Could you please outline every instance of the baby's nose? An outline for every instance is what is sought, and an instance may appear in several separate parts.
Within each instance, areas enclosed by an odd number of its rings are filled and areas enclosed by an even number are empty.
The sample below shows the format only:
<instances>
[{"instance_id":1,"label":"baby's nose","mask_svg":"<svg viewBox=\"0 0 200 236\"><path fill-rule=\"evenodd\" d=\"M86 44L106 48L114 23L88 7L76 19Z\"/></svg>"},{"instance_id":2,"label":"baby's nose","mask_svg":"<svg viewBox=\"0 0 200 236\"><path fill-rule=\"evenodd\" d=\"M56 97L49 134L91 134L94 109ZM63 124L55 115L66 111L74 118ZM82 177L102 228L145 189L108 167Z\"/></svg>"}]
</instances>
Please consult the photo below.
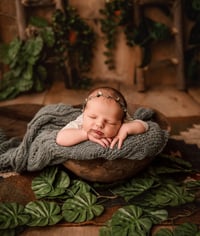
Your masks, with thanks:
<instances>
[{"instance_id":1,"label":"baby's nose","mask_svg":"<svg viewBox=\"0 0 200 236\"><path fill-rule=\"evenodd\" d=\"M101 120L97 120L96 125L98 128L103 128L104 124L105 123Z\"/></svg>"}]
</instances>

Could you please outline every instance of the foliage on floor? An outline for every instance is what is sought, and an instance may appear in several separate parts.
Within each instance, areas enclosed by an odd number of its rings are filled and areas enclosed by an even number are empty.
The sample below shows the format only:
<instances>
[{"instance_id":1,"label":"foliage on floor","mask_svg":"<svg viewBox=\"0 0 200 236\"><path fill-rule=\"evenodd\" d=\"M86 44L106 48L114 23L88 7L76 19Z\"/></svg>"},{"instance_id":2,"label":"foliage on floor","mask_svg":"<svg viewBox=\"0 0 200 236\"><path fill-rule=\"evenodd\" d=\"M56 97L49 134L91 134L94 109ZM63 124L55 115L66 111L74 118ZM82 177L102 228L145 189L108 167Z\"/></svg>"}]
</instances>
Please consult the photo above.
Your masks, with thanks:
<instances>
[{"instance_id":1,"label":"foliage on floor","mask_svg":"<svg viewBox=\"0 0 200 236\"><path fill-rule=\"evenodd\" d=\"M23 227L45 226L58 224L59 222L78 223L90 221L103 214L107 206L118 205L120 207L99 231L100 236L130 236L134 235L145 236L149 235L153 226L165 221L169 218L168 211L168 207L174 207L195 202L196 198L195 194L200 187L200 180L190 179L188 181L188 176L193 176L197 173L193 168L190 163L179 158L161 154L152 163L146 171L126 181L111 184L91 183L82 180L68 173L60 166L53 166L45 168L40 174L35 177L32 182L32 189L37 200L30 202L24 206L17 203L0 203L0 231L1 235L15 235ZM180 229L179 228L173 231L165 230L158 232L156 236L176 236ZM194 224L187 224L182 226L185 233L189 230L196 233L191 235L200 235Z\"/></svg>"},{"instance_id":2,"label":"foliage on floor","mask_svg":"<svg viewBox=\"0 0 200 236\"><path fill-rule=\"evenodd\" d=\"M165 228L159 230L155 235L156 236L182 236L186 235L185 236L189 235L194 236L200 236L200 229L199 231L198 226L192 223L184 223L180 225L175 227L176 228L171 229Z\"/></svg>"}]
</instances>

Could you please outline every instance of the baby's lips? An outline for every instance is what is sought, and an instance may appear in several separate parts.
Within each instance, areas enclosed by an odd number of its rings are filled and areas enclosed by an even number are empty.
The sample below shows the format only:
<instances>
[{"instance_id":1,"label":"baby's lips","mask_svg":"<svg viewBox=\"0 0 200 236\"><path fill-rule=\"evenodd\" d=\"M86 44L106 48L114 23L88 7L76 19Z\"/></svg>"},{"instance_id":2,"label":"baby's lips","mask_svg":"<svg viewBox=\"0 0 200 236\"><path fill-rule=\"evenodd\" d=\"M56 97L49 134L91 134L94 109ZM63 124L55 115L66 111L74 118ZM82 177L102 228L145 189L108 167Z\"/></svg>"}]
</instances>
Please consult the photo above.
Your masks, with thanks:
<instances>
[{"instance_id":1,"label":"baby's lips","mask_svg":"<svg viewBox=\"0 0 200 236\"><path fill-rule=\"evenodd\" d=\"M93 130L93 133L94 131L97 135L102 136L103 136L104 133L100 131L97 130Z\"/></svg>"}]
</instances>

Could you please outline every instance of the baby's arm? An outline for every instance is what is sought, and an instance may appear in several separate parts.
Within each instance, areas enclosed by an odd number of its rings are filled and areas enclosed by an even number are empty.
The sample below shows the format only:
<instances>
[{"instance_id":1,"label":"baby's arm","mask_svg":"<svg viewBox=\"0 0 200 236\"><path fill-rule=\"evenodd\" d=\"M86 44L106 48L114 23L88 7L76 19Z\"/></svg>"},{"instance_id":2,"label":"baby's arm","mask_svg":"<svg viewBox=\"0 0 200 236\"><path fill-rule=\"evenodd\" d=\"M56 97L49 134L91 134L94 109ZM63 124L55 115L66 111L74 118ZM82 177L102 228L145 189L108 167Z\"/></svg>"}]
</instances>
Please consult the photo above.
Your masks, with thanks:
<instances>
[{"instance_id":1,"label":"baby's arm","mask_svg":"<svg viewBox=\"0 0 200 236\"><path fill-rule=\"evenodd\" d=\"M89 140L97 143L104 147L109 147L112 140L109 138L102 138L100 139L96 138L89 132L84 131L82 128L76 129L78 128L64 128L66 129L61 129L58 133L56 138L56 142L58 145L65 146L72 146L76 144L80 143L84 141Z\"/></svg>"},{"instance_id":2,"label":"baby's arm","mask_svg":"<svg viewBox=\"0 0 200 236\"><path fill-rule=\"evenodd\" d=\"M73 120L70 122L57 133L56 142L58 145L65 146L72 146L76 144L80 143L87 140L88 138L87 132L82 129L82 114L81 114L74 120Z\"/></svg>"},{"instance_id":3,"label":"baby's arm","mask_svg":"<svg viewBox=\"0 0 200 236\"><path fill-rule=\"evenodd\" d=\"M88 139L87 132L82 129L71 128L67 128L65 129L61 129L58 133L56 138L56 142L58 145L65 146L72 146L76 144L80 143L87 140Z\"/></svg>"},{"instance_id":4,"label":"baby's arm","mask_svg":"<svg viewBox=\"0 0 200 236\"><path fill-rule=\"evenodd\" d=\"M123 123L117 135L116 135L111 143L110 148L113 148L116 143L118 143L118 149L120 149L122 145L124 140L126 139L128 135L137 134L143 133L147 131L148 127L148 124L145 122L141 120L135 120L124 123Z\"/></svg>"}]
</instances>

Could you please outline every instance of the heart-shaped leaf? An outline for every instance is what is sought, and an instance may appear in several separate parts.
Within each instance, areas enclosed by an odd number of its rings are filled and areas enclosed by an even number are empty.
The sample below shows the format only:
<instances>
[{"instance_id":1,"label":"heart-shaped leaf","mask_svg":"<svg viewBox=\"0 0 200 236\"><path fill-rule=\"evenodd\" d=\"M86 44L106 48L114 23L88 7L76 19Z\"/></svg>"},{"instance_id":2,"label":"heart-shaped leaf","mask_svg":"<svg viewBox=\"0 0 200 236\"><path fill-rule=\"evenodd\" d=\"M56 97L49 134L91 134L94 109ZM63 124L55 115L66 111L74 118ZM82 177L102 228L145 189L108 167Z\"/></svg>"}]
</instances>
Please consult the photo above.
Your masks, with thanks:
<instances>
[{"instance_id":1,"label":"heart-shaped leaf","mask_svg":"<svg viewBox=\"0 0 200 236\"><path fill-rule=\"evenodd\" d=\"M24 212L24 206L16 203L0 203L0 229L11 229L21 225L25 225L28 221L30 217L29 216L28 214Z\"/></svg>"},{"instance_id":2,"label":"heart-shaped leaf","mask_svg":"<svg viewBox=\"0 0 200 236\"><path fill-rule=\"evenodd\" d=\"M44 169L40 174L40 175L34 178L32 182L32 189L38 199L46 197L51 198L53 198L63 194L66 190L66 189L70 184L70 179L67 173L63 171L58 171L58 167L54 167L56 166L53 167Z\"/></svg>"},{"instance_id":3,"label":"heart-shaped leaf","mask_svg":"<svg viewBox=\"0 0 200 236\"><path fill-rule=\"evenodd\" d=\"M32 226L40 226L53 225L57 223L62 219L62 215L60 214L61 210L58 204L54 202L38 201L34 201L36 202L29 202L25 207L25 212L29 214L31 217L30 221L27 224L27 225Z\"/></svg>"},{"instance_id":4,"label":"heart-shaped leaf","mask_svg":"<svg viewBox=\"0 0 200 236\"><path fill-rule=\"evenodd\" d=\"M96 204L97 199L96 196L89 192L85 192L87 193L81 193L77 195L74 196L74 198L67 199L63 205L62 209L62 213L64 218L67 222L82 222L86 221L91 220L96 216L97 216L101 215L104 209L104 208L102 205Z\"/></svg>"},{"instance_id":5,"label":"heart-shaped leaf","mask_svg":"<svg viewBox=\"0 0 200 236\"><path fill-rule=\"evenodd\" d=\"M70 197L74 197L76 195L80 193L85 193L89 192L91 188L90 185L83 181L79 180L76 180L76 179L72 181L72 185L67 189L67 193Z\"/></svg>"},{"instance_id":6,"label":"heart-shaped leaf","mask_svg":"<svg viewBox=\"0 0 200 236\"><path fill-rule=\"evenodd\" d=\"M153 178L133 178L128 182L117 187L110 191L114 192L113 193L122 197L124 197L125 200L128 201L134 197L141 194L142 193L146 191L152 187L155 181Z\"/></svg>"},{"instance_id":7,"label":"heart-shaped leaf","mask_svg":"<svg viewBox=\"0 0 200 236\"><path fill-rule=\"evenodd\" d=\"M119 209L117 211L112 217L111 222L112 231L112 235L118 236L133 235L138 235L145 236L150 230L152 226L152 222L150 218L146 216L142 209L142 208L133 205L129 205Z\"/></svg>"}]
</instances>

